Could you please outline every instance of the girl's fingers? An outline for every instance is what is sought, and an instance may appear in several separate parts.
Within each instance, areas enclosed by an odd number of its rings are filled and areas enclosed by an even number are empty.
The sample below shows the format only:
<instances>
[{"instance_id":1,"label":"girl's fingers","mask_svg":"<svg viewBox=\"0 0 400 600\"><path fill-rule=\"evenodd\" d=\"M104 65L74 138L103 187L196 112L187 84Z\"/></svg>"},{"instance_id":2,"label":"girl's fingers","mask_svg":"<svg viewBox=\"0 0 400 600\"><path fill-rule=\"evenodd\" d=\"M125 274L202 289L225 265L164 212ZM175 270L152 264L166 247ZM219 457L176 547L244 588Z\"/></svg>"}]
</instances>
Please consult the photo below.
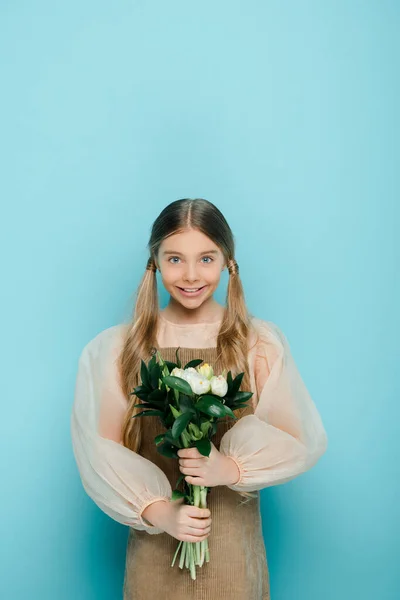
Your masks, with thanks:
<instances>
[{"instance_id":1,"label":"girl's fingers","mask_svg":"<svg viewBox=\"0 0 400 600\"><path fill-rule=\"evenodd\" d=\"M185 474L194 474L202 472L202 469L199 467L180 467L180 471Z\"/></svg>"},{"instance_id":2,"label":"girl's fingers","mask_svg":"<svg viewBox=\"0 0 400 600\"><path fill-rule=\"evenodd\" d=\"M205 482L205 480L201 477L197 477L185 476L185 478L186 482L192 484L192 485L203 486L210 485L210 484Z\"/></svg>"},{"instance_id":3,"label":"girl's fingers","mask_svg":"<svg viewBox=\"0 0 400 600\"><path fill-rule=\"evenodd\" d=\"M204 466L204 461L195 459L183 459L179 461L179 466L188 467L200 467Z\"/></svg>"},{"instance_id":4,"label":"girl's fingers","mask_svg":"<svg viewBox=\"0 0 400 600\"><path fill-rule=\"evenodd\" d=\"M200 528L190 527L190 529L187 533L187 534L192 535L202 536L207 534L211 531L211 527L210 526L205 528Z\"/></svg>"},{"instance_id":5,"label":"girl's fingers","mask_svg":"<svg viewBox=\"0 0 400 600\"><path fill-rule=\"evenodd\" d=\"M211 527L211 521L207 519L204 519L204 523L203 520L196 519L187 525L192 529L195 529L204 532L204 530ZM189 533L193 533L192 531Z\"/></svg>"},{"instance_id":6,"label":"girl's fingers","mask_svg":"<svg viewBox=\"0 0 400 600\"><path fill-rule=\"evenodd\" d=\"M208 534L205 535L197 536L190 535L186 535L182 536L182 541L195 542L197 542L205 540L210 535Z\"/></svg>"},{"instance_id":7,"label":"girl's fingers","mask_svg":"<svg viewBox=\"0 0 400 600\"><path fill-rule=\"evenodd\" d=\"M211 518L211 513L210 509L206 508L201 508L190 505L185 505L186 511L186 515L193 518L200 519L206 519Z\"/></svg>"}]
</instances>

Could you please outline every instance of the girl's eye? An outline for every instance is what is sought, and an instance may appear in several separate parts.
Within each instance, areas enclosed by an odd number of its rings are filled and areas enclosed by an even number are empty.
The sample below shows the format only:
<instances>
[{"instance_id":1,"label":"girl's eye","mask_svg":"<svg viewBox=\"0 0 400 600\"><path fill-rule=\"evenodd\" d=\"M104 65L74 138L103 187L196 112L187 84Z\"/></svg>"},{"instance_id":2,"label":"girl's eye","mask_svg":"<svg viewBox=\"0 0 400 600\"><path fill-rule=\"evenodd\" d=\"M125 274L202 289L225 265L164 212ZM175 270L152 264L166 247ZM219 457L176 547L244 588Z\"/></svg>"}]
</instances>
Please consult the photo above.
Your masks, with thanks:
<instances>
[{"instance_id":1,"label":"girl's eye","mask_svg":"<svg viewBox=\"0 0 400 600\"><path fill-rule=\"evenodd\" d=\"M212 263L214 259L213 258L209 256L206 256L202 258L208 258L209 260L210 261L204 264L210 264L211 261ZM178 259L179 261L179 257L175 256L171 256L173 257L170 257L169 262L173 259ZM176 264L174 261L172 264Z\"/></svg>"}]
</instances>

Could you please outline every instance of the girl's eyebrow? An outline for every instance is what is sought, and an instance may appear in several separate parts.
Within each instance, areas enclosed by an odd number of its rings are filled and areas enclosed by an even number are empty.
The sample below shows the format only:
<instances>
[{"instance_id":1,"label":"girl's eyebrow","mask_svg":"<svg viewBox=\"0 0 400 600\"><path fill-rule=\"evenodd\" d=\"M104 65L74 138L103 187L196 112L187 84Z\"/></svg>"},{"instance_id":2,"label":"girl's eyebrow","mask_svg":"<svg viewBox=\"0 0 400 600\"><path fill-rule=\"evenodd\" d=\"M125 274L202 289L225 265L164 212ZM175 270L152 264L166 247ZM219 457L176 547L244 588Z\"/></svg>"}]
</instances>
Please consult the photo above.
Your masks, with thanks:
<instances>
[{"instance_id":1,"label":"girl's eyebrow","mask_svg":"<svg viewBox=\"0 0 400 600\"><path fill-rule=\"evenodd\" d=\"M182 253L170 250L166 250L163 252L163 256L168 254L172 254L181 256L185 256ZM207 254L211 254L215 255L219 254L217 250L208 250L210 251L205 251L198 254L200 255Z\"/></svg>"}]
</instances>

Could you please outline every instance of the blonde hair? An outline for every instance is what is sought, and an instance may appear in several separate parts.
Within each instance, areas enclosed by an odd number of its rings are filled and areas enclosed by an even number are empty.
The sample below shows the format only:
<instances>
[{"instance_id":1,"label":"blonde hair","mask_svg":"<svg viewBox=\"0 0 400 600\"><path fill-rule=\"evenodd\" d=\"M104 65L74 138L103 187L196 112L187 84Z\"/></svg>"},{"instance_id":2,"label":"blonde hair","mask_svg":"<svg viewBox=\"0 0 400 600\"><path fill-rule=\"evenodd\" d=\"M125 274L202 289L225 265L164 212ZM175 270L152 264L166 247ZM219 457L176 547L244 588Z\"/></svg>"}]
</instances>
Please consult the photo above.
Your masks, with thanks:
<instances>
[{"instance_id":1,"label":"blonde hair","mask_svg":"<svg viewBox=\"0 0 400 600\"><path fill-rule=\"evenodd\" d=\"M127 329L121 353L119 357L119 367L122 390L129 402L122 428L123 445L136 452L140 448L142 428L142 418L131 418L141 410L134 407L138 399L129 393L140 383L140 364L141 358L147 363L157 342L156 337L158 322L159 305L156 276L158 251L163 240L171 235L191 229L198 230L210 238L222 251L229 272L226 305L217 339L217 363L214 367L216 372L220 372L224 369L232 371L232 376L244 371L241 389L250 391L249 367L247 358L248 350L248 338L250 327L250 317L245 304L244 293L235 257L235 246L233 234L223 215L215 205L204 199L179 199L166 206L153 223L148 245L150 256L142 279L137 290L133 318ZM247 499L254 496L245 492L238 493ZM235 414L240 418L246 409L239 409Z\"/></svg>"}]
</instances>

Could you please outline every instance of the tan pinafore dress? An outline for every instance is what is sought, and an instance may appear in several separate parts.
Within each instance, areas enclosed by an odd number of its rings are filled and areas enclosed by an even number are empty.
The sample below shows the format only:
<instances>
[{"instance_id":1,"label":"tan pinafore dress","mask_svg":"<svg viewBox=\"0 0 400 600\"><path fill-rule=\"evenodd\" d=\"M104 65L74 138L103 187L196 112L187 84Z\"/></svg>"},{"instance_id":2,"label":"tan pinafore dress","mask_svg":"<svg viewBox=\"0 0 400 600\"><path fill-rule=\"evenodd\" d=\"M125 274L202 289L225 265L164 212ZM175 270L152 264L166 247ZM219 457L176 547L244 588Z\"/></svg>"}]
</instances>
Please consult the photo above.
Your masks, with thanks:
<instances>
[{"instance_id":1,"label":"tan pinafore dress","mask_svg":"<svg viewBox=\"0 0 400 600\"><path fill-rule=\"evenodd\" d=\"M188 569L180 569L176 560L174 567L170 566L179 541L167 533L153 534L130 528L127 545L123 600L270 600L269 573L262 531L259 494L242 505L243 497L226 486L215 486L207 496L207 503L212 519L211 531L208 540L211 561L196 569L196 580L192 580ZM172 489L175 489L180 472L177 459L165 457L158 453L154 441L155 436L166 431L157 417L148 417L142 421L142 440L139 453L160 467L169 479ZM179 356L183 365L195 358L200 358L212 365L216 365L216 348L179 348ZM219 425L216 435L211 439L218 450L222 435L237 422L227 416ZM160 353L165 360L176 362L175 347L159 348ZM250 414L254 411L250 405L244 414Z\"/></svg>"}]
</instances>

